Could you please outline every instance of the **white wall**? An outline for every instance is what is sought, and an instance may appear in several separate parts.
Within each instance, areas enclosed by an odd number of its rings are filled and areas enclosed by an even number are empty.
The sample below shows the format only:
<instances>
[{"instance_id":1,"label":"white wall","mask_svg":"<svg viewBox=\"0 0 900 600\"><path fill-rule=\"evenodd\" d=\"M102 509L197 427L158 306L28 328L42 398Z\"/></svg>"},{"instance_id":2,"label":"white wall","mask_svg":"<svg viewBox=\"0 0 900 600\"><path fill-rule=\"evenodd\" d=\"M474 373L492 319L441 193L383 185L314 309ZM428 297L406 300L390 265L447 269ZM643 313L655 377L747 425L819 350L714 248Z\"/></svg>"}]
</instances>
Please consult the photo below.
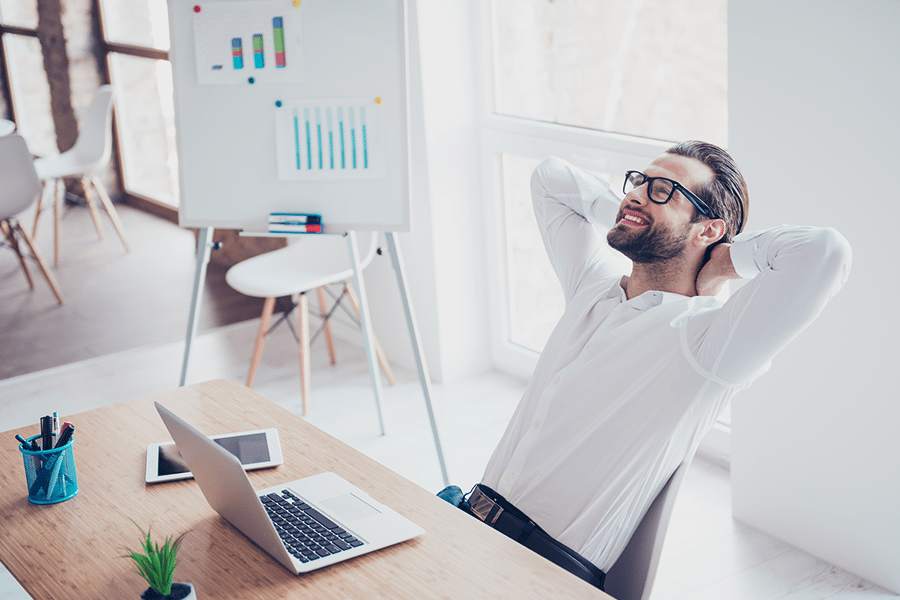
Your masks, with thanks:
<instances>
[{"instance_id":1,"label":"white wall","mask_svg":"<svg viewBox=\"0 0 900 600\"><path fill-rule=\"evenodd\" d=\"M814 1L732 0L729 5L729 145L748 179L751 192L751 230L783 223L835 226L850 240L854 254L850 279L819 319L773 362L771 371L735 400L733 410L733 510L737 518L900 593L900 395L897 391L897 344L900 322L896 228L900 220L900 34L900 3L895 0L820 0Z\"/></svg>"},{"instance_id":2,"label":"white wall","mask_svg":"<svg viewBox=\"0 0 900 600\"><path fill-rule=\"evenodd\" d=\"M402 237L413 297L429 364L435 381L450 381L490 369L482 219L480 200L476 99L475 44L471 2L410 1L411 109L412 199L412 232ZM367 277L374 324L389 357L404 365L413 366L408 339L388 255L376 260Z\"/></svg>"}]
</instances>

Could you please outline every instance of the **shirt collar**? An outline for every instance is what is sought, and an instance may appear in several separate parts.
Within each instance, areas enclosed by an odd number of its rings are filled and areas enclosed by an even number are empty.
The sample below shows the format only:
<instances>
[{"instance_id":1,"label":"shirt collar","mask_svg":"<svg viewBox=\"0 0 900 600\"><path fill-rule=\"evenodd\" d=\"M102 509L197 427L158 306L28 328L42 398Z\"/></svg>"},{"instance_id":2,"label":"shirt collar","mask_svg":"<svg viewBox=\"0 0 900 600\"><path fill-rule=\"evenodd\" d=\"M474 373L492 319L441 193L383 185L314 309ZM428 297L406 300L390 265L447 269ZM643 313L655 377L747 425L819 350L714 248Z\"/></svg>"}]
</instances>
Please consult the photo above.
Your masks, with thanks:
<instances>
[{"instance_id":1,"label":"shirt collar","mask_svg":"<svg viewBox=\"0 0 900 600\"><path fill-rule=\"evenodd\" d=\"M623 276L615 280L610 287L602 296L602 298L618 298L620 303L629 302L632 307L638 310L645 310L659 305L663 303L686 299L688 296L672 292L653 290L649 290L629 300L622 285Z\"/></svg>"}]
</instances>

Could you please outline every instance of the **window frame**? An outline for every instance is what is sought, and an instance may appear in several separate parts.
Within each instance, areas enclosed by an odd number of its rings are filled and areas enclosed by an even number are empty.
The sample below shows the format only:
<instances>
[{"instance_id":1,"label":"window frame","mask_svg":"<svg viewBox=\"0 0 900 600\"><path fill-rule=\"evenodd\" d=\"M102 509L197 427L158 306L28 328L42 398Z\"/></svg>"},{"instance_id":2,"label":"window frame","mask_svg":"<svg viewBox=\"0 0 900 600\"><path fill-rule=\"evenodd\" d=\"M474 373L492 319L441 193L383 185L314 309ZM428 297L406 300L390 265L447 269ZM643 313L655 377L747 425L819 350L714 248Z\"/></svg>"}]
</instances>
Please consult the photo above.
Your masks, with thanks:
<instances>
[{"instance_id":1,"label":"window frame","mask_svg":"<svg viewBox=\"0 0 900 600\"><path fill-rule=\"evenodd\" d=\"M94 22L94 30L97 35L98 52L102 83L112 85L110 62L112 54L119 54L141 58L170 61L169 51L147 46L108 41L107 37L102 4L102 0L92 0L92 11ZM129 203L143 210L163 217L177 224L178 207L156 198L128 189L123 164L117 119L117 115L113 115L113 134L114 142L113 147L116 173L121 185L123 193Z\"/></svg>"},{"instance_id":2,"label":"window frame","mask_svg":"<svg viewBox=\"0 0 900 600\"><path fill-rule=\"evenodd\" d=\"M91 5L93 29L96 39L98 58L98 67L102 84L111 84L110 55L115 53L143 58L169 61L169 51L143 46L107 41L101 0L92 0ZM124 174L119 138L119 129L115 112L112 119L113 135L113 166L122 189L123 197L129 204L177 223L177 207L162 201L128 189ZM2 41L6 35L17 35L40 39L36 28L5 24L0 20L0 61L3 67L2 79L2 93L10 118L16 122L15 106L12 97L12 85L9 78L9 68L8 59Z\"/></svg>"},{"instance_id":3,"label":"window frame","mask_svg":"<svg viewBox=\"0 0 900 600\"><path fill-rule=\"evenodd\" d=\"M488 294L490 352L494 368L527 380L531 377L540 353L514 342L511 336L511 291L507 253L506 204L503 187L502 155L506 153L539 159L555 155L585 167L616 174L616 166L630 161L633 165L645 165L676 141L655 139L501 114L495 111L494 93L495 89L493 23L495 19L493 0L474 3L473 14L475 20L477 66L477 109L480 140L481 189L484 212L486 269ZM728 468L730 461L730 423L717 421L699 449L709 460Z\"/></svg>"},{"instance_id":4,"label":"window frame","mask_svg":"<svg viewBox=\"0 0 900 600\"><path fill-rule=\"evenodd\" d=\"M31 28L4 24L0 19L0 61L3 71L0 80L2 80L2 90L3 98L7 108L7 113L13 122L17 122L15 108L15 104L12 97L12 87L9 76L10 71L8 59L5 48L4 41L7 35L29 37L40 40L36 28Z\"/></svg>"}]
</instances>

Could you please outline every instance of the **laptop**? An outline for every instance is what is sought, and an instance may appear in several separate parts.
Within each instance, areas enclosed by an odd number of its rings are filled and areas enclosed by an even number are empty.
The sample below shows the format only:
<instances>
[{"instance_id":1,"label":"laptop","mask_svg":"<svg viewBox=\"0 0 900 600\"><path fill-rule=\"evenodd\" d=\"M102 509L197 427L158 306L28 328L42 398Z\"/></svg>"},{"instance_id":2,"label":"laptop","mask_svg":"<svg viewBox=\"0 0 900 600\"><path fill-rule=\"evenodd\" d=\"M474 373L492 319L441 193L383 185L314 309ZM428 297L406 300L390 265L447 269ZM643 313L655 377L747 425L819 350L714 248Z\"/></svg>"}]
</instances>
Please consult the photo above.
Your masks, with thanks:
<instances>
[{"instance_id":1,"label":"laptop","mask_svg":"<svg viewBox=\"0 0 900 600\"><path fill-rule=\"evenodd\" d=\"M235 527L290 571L297 574L311 571L414 538L424 533L423 529L373 498L335 473L325 472L262 490L254 490L240 462L236 457L156 401L156 408L173 439L181 456L193 474L210 506Z\"/></svg>"}]
</instances>

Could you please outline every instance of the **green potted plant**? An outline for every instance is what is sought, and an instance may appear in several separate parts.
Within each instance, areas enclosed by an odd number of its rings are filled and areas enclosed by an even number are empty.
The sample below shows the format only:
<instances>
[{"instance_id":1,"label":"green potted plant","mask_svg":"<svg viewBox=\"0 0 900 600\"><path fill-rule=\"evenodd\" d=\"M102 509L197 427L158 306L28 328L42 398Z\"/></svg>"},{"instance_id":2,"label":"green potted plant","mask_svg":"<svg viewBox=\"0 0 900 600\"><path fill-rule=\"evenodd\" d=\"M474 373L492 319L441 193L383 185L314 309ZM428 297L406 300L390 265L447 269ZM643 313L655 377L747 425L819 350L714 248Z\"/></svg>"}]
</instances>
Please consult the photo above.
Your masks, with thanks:
<instances>
[{"instance_id":1,"label":"green potted plant","mask_svg":"<svg viewBox=\"0 0 900 600\"><path fill-rule=\"evenodd\" d=\"M170 536L165 538L162 545L152 543L149 528L143 535L141 542L141 552L129 551L126 557L131 559L149 586L140 596L142 600L196 600L197 598L193 585L189 583L173 583L173 577L176 564L176 559L184 534L174 539Z\"/></svg>"}]
</instances>

